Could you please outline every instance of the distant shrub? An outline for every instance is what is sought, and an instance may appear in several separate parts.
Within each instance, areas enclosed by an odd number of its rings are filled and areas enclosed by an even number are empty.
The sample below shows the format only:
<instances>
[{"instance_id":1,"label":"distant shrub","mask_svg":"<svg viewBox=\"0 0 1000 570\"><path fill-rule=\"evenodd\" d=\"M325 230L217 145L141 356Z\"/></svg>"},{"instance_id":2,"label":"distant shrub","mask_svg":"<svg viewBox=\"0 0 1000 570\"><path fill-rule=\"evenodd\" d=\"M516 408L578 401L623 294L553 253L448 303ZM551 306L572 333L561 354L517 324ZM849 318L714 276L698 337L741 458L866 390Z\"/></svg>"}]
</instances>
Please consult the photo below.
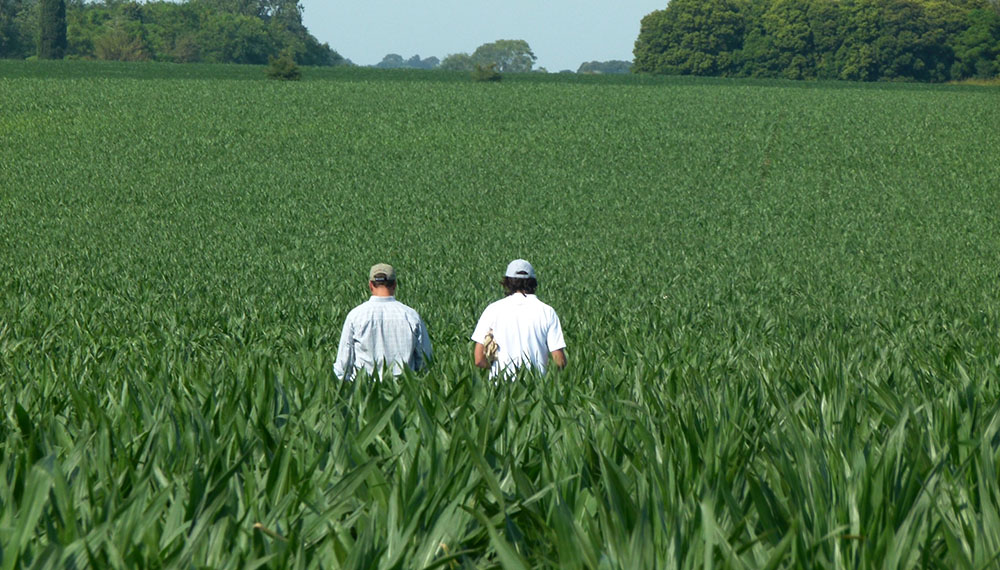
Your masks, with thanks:
<instances>
[{"instance_id":1,"label":"distant shrub","mask_svg":"<svg viewBox=\"0 0 1000 570\"><path fill-rule=\"evenodd\" d=\"M186 34L177 39L170 53L172 61L179 63L191 63L200 61L201 57L199 45L195 35L191 34Z\"/></svg>"},{"instance_id":2,"label":"distant shrub","mask_svg":"<svg viewBox=\"0 0 1000 570\"><path fill-rule=\"evenodd\" d=\"M273 79L284 80L299 80L301 77L301 72L292 55L289 50L283 50L278 57L269 56L269 65L267 71L268 76Z\"/></svg>"},{"instance_id":3,"label":"distant shrub","mask_svg":"<svg viewBox=\"0 0 1000 570\"><path fill-rule=\"evenodd\" d=\"M113 61L146 61L150 60L149 51L143 38L141 28L128 21L119 19L111 22L107 27L107 31L102 35L94 40L94 52L98 59Z\"/></svg>"},{"instance_id":4,"label":"distant shrub","mask_svg":"<svg viewBox=\"0 0 1000 570\"><path fill-rule=\"evenodd\" d=\"M578 68L577 73L584 74L623 74L631 72L631 62L619 60L611 60L607 61L597 61L585 62Z\"/></svg>"},{"instance_id":5,"label":"distant shrub","mask_svg":"<svg viewBox=\"0 0 1000 570\"><path fill-rule=\"evenodd\" d=\"M479 82L494 82L499 81L503 78L501 74L497 69L495 62L487 65L477 64L471 73L473 80Z\"/></svg>"}]
</instances>

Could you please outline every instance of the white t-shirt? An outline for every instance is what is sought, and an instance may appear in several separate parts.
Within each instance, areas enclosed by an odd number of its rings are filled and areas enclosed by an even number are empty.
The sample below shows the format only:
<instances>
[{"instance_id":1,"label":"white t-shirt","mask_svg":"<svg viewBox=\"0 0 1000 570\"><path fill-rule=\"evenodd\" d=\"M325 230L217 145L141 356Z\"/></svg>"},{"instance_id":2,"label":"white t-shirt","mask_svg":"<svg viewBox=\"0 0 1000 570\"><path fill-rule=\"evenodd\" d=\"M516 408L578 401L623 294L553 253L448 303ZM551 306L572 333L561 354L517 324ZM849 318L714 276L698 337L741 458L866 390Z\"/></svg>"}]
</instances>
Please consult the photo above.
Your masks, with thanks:
<instances>
[{"instance_id":1,"label":"white t-shirt","mask_svg":"<svg viewBox=\"0 0 1000 570\"><path fill-rule=\"evenodd\" d=\"M559 318L553 308L542 302L534 295L515 293L488 305L479 320L471 337L474 342L483 344L488 330L493 329L494 340L498 346L498 359L491 368L490 376L494 377L504 371L511 372L515 369L524 366L531 366L543 374L546 370L550 352L562 349L566 346Z\"/></svg>"}]
</instances>

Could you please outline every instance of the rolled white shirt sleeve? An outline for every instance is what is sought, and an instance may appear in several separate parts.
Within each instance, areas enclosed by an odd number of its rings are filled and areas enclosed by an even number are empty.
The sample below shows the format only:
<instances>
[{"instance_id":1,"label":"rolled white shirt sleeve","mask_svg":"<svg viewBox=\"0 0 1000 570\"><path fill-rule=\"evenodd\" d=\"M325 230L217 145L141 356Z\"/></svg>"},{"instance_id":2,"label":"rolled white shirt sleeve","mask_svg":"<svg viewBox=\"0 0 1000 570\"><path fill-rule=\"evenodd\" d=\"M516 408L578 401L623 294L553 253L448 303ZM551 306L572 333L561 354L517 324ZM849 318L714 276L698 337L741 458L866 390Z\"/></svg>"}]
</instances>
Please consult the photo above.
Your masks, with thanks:
<instances>
[{"instance_id":1,"label":"rolled white shirt sleeve","mask_svg":"<svg viewBox=\"0 0 1000 570\"><path fill-rule=\"evenodd\" d=\"M489 317L489 309L487 309L481 316L470 338L473 341L480 344L484 344L486 335L489 331L491 327L490 325L491 321Z\"/></svg>"}]
</instances>

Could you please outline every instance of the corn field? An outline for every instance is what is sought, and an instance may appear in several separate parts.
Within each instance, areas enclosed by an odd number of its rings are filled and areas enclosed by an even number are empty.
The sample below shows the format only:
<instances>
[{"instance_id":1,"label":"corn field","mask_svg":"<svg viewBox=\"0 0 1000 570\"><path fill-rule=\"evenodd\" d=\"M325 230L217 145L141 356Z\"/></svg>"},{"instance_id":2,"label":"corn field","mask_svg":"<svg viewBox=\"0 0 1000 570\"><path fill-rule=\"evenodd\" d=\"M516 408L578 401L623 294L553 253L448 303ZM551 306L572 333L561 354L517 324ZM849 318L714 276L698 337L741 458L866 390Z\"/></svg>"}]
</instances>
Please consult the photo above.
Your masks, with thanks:
<instances>
[{"instance_id":1,"label":"corn field","mask_svg":"<svg viewBox=\"0 0 1000 570\"><path fill-rule=\"evenodd\" d=\"M1000 565L1000 96L994 87L732 81L690 78L515 76L487 85L453 74L305 69L303 82L270 82L260 67L139 65L86 62L0 62L0 568L169 568L990 569ZM500 273L511 258L528 258L539 272L539 297L559 311L567 341L568 368L495 385L473 364L469 336L482 308L501 295ZM390 381L338 382L331 369L346 312L367 298L366 271L375 262L391 262L399 273L398 298L421 312L435 345L429 369Z\"/></svg>"}]
</instances>

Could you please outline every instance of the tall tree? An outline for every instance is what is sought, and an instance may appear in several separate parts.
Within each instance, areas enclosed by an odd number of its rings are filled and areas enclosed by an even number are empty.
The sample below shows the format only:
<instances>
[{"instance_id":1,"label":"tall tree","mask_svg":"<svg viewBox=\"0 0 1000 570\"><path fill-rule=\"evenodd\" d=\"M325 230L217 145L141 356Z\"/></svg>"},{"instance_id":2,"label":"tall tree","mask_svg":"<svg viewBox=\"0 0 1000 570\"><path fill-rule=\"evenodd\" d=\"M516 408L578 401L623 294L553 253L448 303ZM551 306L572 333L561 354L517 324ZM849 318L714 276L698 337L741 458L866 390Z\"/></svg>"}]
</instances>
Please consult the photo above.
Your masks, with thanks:
<instances>
[{"instance_id":1,"label":"tall tree","mask_svg":"<svg viewBox=\"0 0 1000 570\"><path fill-rule=\"evenodd\" d=\"M989 10L975 10L968 15L969 24L966 30L956 37L954 43L956 62L952 70L952 76L956 78L966 78L970 77L989 78L997 76L1000 72L1000 12Z\"/></svg>"},{"instance_id":2,"label":"tall tree","mask_svg":"<svg viewBox=\"0 0 1000 570\"><path fill-rule=\"evenodd\" d=\"M474 68L474 64L470 55L466 53L458 53L454 54L449 54L440 62L439 69L449 71L470 71Z\"/></svg>"},{"instance_id":3,"label":"tall tree","mask_svg":"<svg viewBox=\"0 0 1000 570\"><path fill-rule=\"evenodd\" d=\"M66 7L65 0L41 0L39 8L39 24L38 57L42 59L61 59L65 56L67 45Z\"/></svg>"},{"instance_id":4,"label":"tall tree","mask_svg":"<svg viewBox=\"0 0 1000 570\"><path fill-rule=\"evenodd\" d=\"M808 13L811 4L816 4L816 0L772 0L768 2L758 2L748 11L747 28L741 54L742 70L744 75L764 77L784 77L792 79L814 78L815 74L813 35Z\"/></svg>"},{"instance_id":5,"label":"tall tree","mask_svg":"<svg viewBox=\"0 0 1000 570\"><path fill-rule=\"evenodd\" d=\"M14 0L0 0L0 58L12 57L18 54L20 46L19 43L19 30L15 19L19 6Z\"/></svg>"},{"instance_id":6,"label":"tall tree","mask_svg":"<svg viewBox=\"0 0 1000 570\"><path fill-rule=\"evenodd\" d=\"M622 74L629 73L632 65L630 61L614 60L606 61L593 61L582 63L575 73L584 74Z\"/></svg>"},{"instance_id":7,"label":"tall tree","mask_svg":"<svg viewBox=\"0 0 1000 570\"><path fill-rule=\"evenodd\" d=\"M485 66L495 65L498 72L526 72L531 71L533 65L537 58L532 52L528 43L524 40L496 40L498 41L479 46L471 56L474 64Z\"/></svg>"},{"instance_id":8,"label":"tall tree","mask_svg":"<svg viewBox=\"0 0 1000 570\"><path fill-rule=\"evenodd\" d=\"M406 65L402 56L398 54L393 53L391 54L387 54L380 63L377 64L373 67L385 69L392 69L401 68Z\"/></svg>"},{"instance_id":9,"label":"tall tree","mask_svg":"<svg viewBox=\"0 0 1000 570\"><path fill-rule=\"evenodd\" d=\"M734 73L735 55L742 45L745 24L740 9L740 4L733 0L672 0L665 9L652 12L642 19L639 36L634 47L634 71L670 74L729 75Z\"/></svg>"}]
</instances>

